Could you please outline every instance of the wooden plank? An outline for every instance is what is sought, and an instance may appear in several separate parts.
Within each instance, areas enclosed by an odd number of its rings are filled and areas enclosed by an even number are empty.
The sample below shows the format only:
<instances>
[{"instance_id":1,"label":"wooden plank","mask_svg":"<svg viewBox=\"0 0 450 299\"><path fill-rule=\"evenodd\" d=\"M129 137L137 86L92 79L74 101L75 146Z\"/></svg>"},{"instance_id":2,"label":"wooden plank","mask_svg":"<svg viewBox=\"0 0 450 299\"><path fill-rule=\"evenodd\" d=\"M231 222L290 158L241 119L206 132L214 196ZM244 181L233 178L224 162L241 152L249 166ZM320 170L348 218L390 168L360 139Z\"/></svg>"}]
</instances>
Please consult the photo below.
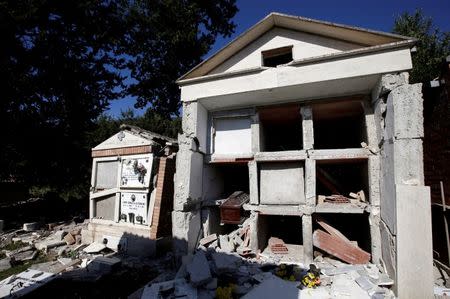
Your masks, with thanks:
<instances>
[{"instance_id":1,"label":"wooden plank","mask_svg":"<svg viewBox=\"0 0 450 299\"><path fill-rule=\"evenodd\" d=\"M353 264L365 264L369 262L371 255L363 250L340 238L333 235L329 234L324 231L320 230L316 230L313 234L313 245L322 250L348 263Z\"/></svg>"}]
</instances>

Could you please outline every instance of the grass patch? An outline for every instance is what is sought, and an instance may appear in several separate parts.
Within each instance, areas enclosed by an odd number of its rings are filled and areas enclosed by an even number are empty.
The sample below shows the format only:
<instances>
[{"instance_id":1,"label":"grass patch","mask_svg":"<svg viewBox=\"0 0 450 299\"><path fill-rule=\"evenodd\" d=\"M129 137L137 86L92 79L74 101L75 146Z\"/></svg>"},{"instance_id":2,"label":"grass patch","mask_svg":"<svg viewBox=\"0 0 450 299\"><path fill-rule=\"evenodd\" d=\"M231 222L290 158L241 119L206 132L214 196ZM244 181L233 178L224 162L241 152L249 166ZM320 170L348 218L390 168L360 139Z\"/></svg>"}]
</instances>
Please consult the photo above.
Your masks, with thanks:
<instances>
[{"instance_id":1,"label":"grass patch","mask_svg":"<svg viewBox=\"0 0 450 299\"><path fill-rule=\"evenodd\" d=\"M24 247L28 245L27 243L24 243L20 241L16 242L12 242L9 244L1 248L0 249L1 250L6 250L11 251L19 249Z\"/></svg>"},{"instance_id":2,"label":"grass patch","mask_svg":"<svg viewBox=\"0 0 450 299\"><path fill-rule=\"evenodd\" d=\"M48 257L42 252L40 251L36 259L34 260L28 261L22 264L16 265L12 267L9 269L2 271L0 271L0 281L12 275L14 275L24 271L31 267L32 265L49 261Z\"/></svg>"}]
</instances>

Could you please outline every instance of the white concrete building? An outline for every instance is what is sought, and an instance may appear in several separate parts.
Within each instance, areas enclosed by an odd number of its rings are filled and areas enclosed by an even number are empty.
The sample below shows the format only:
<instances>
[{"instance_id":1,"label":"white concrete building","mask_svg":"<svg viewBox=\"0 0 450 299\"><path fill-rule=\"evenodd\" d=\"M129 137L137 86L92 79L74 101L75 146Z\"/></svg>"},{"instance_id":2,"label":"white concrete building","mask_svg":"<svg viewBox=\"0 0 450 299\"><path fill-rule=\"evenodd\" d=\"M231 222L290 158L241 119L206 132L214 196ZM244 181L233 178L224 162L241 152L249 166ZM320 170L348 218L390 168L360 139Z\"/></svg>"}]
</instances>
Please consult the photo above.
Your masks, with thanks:
<instances>
[{"instance_id":1,"label":"white concrete building","mask_svg":"<svg viewBox=\"0 0 450 299\"><path fill-rule=\"evenodd\" d=\"M205 207L205 203L224 198L237 190L249 192L250 202L243 207L255 220L250 243L254 250L264 250L269 236L281 236L303 247L302 261L309 262L313 257L313 233L316 217L326 219L371 254L374 263L384 266L395 282L395 290L399 298L431 298L433 284L429 187L424 186L422 151L423 124L421 85L409 85L407 71L412 68L411 51L415 41L407 37L292 16L272 13L179 79L183 109L183 133L179 136L173 217L173 235L178 253L185 254L193 250L202 236L228 229L220 224L217 208ZM363 205L321 203L317 196L339 192L346 195L363 190L368 201Z\"/></svg>"}]
</instances>

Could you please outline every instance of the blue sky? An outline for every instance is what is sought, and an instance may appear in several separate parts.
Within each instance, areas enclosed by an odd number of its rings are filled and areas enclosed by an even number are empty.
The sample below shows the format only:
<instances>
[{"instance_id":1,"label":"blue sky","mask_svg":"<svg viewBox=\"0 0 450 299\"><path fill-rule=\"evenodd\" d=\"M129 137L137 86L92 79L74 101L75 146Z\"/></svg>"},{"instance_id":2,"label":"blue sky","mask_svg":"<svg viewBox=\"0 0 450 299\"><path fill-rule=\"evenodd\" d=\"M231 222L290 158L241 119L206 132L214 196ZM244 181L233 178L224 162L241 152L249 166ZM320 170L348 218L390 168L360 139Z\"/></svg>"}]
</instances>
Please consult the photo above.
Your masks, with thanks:
<instances>
[{"instance_id":1,"label":"blue sky","mask_svg":"<svg viewBox=\"0 0 450 299\"><path fill-rule=\"evenodd\" d=\"M238 0L237 4L239 11L235 16L233 20L237 26L234 34L229 38L225 38L219 37L211 50L205 58L217 51L227 43L271 12L278 12L312 18L326 21L390 32L392 28L395 18L403 12L414 12L416 8L421 8L426 16L432 17L435 25L444 31L450 31L450 0L379 0L375 1L367 0L319 0L313 1L291 0ZM142 114L145 110L133 108L134 99L130 98L111 102L110 108L107 113L114 116L119 115L121 110L133 109L138 115Z\"/></svg>"}]
</instances>

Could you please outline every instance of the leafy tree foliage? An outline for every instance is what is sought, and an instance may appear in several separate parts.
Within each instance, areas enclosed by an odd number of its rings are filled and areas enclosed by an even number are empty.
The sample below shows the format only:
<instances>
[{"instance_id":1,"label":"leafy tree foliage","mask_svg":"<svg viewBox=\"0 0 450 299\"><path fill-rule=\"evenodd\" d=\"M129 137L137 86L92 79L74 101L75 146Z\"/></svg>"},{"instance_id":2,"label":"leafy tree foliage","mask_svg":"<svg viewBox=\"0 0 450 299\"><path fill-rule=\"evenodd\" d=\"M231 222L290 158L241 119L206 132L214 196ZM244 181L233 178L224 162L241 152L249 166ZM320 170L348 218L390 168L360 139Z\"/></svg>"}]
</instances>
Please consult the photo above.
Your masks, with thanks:
<instances>
[{"instance_id":1,"label":"leafy tree foliage","mask_svg":"<svg viewBox=\"0 0 450 299\"><path fill-rule=\"evenodd\" d=\"M153 110L161 113L148 112L144 117L147 122L134 117L130 119L171 134L176 134L169 126L173 123L169 115L177 114L179 94L174 84L176 77L196 64L209 49L218 35L229 35L235 27L230 21L236 11L234 0L197 1L165 0L101 0L97 1L87 0L0 0L0 33L2 37L0 44L0 125L4 128L0 150L0 182L21 182L33 189L35 194L53 192L67 198L79 198L85 196L88 190L91 163L90 150L95 132L117 129L116 121L99 117L108 108L109 102L130 94L138 98L137 106L143 107L150 103ZM131 86L130 79L123 75L128 69L132 75Z\"/></svg>"},{"instance_id":2,"label":"leafy tree foliage","mask_svg":"<svg viewBox=\"0 0 450 299\"><path fill-rule=\"evenodd\" d=\"M165 1L137 1L131 10L130 24L131 22L130 40L133 42L126 45L127 49L136 60L131 62L129 66L132 78L137 81L127 89L130 94L137 97L136 107L144 107L150 104L159 113L163 115L178 114L180 105L179 100L179 89L175 82L175 80L199 63L204 55L208 52L215 41L217 35L228 36L233 32L235 25L229 21L237 11L234 0L222 0L210 1L196 0L190 1L169 0Z\"/></svg>"},{"instance_id":3,"label":"leafy tree foliage","mask_svg":"<svg viewBox=\"0 0 450 299\"><path fill-rule=\"evenodd\" d=\"M439 75L440 69L440 65L443 59L450 54L450 32L442 32L434 26L431 18L424 16L422 10L417 10L412 14L404 13L397 18L394 25L393 32L399 34L416 38L418 41L416 45L417 49L417 52L412 54L413 64L413 69L410 75L410 80L412 83L425 82L432 80Z\"/></svg>"}]
</instances>

